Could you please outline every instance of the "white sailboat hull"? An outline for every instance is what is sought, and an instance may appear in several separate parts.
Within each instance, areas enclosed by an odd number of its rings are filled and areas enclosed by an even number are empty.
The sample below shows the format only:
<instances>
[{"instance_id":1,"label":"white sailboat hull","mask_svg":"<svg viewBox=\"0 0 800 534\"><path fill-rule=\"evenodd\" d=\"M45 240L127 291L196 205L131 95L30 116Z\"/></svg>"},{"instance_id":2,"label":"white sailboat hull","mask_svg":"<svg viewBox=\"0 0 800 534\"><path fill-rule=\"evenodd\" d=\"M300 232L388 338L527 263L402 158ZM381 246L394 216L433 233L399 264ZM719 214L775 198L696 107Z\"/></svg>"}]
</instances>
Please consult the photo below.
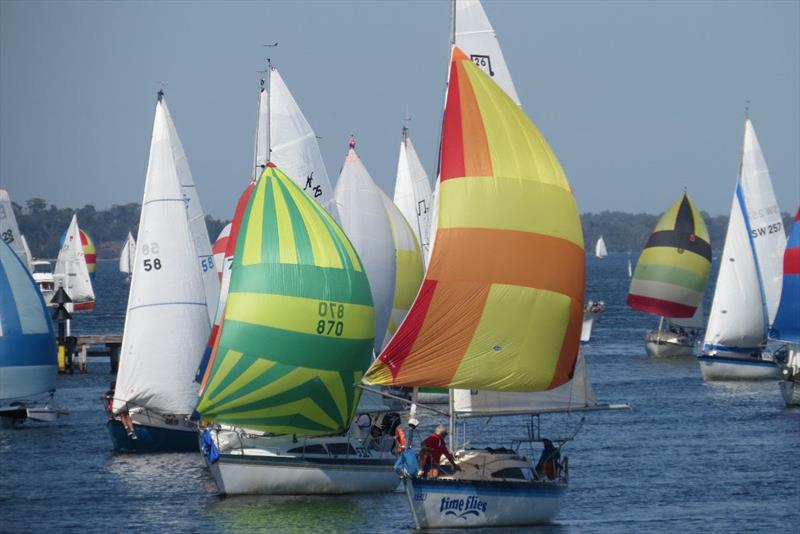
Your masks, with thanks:
<instances>
[{"instance_id":1,"label":"white sailboat hull","mask_svg":"<svg viewBox=\"0 0 800 534\"><path fill-rule=\"evenodd\" d=\"M652 357L661 357L665 358L686 357L694 355L694 345L691 339L676 334L663 332L659 335L658 331L649 331L645 337L645 346L647 354Z\"/></svg>"},{"instance_id":2,"label":"white sailboat hull","mask_svg":"<svg viewBox=\"0 0 800 534\"><path fill-rule=\"evenodd\" d=\"M390 492L398 486L399 479L393 468L395 460L393 455L362 446L358 440L344 437L310 438L304 441L296 442L289 437L279 436L272 438L240 438L237 432L208 433L221 451L218 458L211 460L207 452L205 458L219 491L227 495L259 494L268 495L336 494ZM323 445L351 447L356 454L343 454L288 452L296 449L317 448Z\"/></svg>"},{"instance_id":3,"label":"white sailboat hull","mask_svg":"<svg viewBox=\"0 0 800 534\"><path fill-rule=\"evenodd\" d=\"M515 526L551 523L560 510L561 501L566 490L566 484L553 482L530 481L512 482L466 481L462 480L427 480L404 477L403 482L417 529Z\"/></svg>"},{"instance_id":4,"label":"white sailboat hull","mask_svg":"<svg viewBox=\"0 0 800 534\"><path fill-rule=\"evenodd\" d=\"M702 355L698 358L704 380L709 381L742 380L770 380L779 378L779 368L773 360L758 359L750 357L736 357L708 355Z\"/></svg>"}]
</instances>

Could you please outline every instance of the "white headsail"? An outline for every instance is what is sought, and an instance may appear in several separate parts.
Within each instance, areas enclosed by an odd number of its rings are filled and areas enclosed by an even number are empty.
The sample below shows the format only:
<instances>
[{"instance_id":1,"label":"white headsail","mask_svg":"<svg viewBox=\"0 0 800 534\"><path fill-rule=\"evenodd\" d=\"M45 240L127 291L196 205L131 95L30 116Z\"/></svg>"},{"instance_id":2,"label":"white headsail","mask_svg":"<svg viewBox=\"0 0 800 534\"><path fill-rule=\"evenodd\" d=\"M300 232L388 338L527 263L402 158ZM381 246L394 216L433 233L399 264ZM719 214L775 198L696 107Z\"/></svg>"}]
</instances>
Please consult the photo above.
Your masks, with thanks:
<instances>
[{"instance_id":1,"label":"white headsail","mask_svg":"<svg viewBox=\"0 0 800 534\"><path fill-rule=\"evenodd\" d=\"M739 183L734 196L712 305L705 336L703 350L707 352L728 352L749 354L765 344L767 329L767 317L754 253L745 218L744 197Z\"/></svg>"},{"instance_id":2,"label":"white headsail","mask_svg":"<svg viewBox=\"0 0 800 534\"><path fill-rule=\"evenodd\" d=\"M351 139L350 147L335 190L335 198L342 226L357 252L364 266L369 281L375 313L375 326L376 330L375 347L376 353L381 350L392 310L396 272L395 251L391 227L383 202L382 195L355 151L355 141Z\"/></svg>"},{"instance_id":3,"label":"white headsail","mask_svg":"<svg viewBox=\"0 0 800 534\"><path fill-rule=\"evenodd\" d=\"M210 331L203 275L197 256L173 153L174 143L163 99L159 98L156 108L138 235L138 239L129 297L113 411L116 413L139 405L161 413L190 414L196 403L197 387L192 381Z\"/></svg>"},{"instance_id":4,"label":"white headsail","mask_svg":"<svg viewBox=\"0 0 800 534\"><path fill-rule=\"evenodd\" d=\"M470 57L472 61L488 74L517 104L521 104L495 32L479 0L456 0L454 16L454 44Z\"/></svg>"},{"instance_id":5,"label":"white headsail","mask_svg":"<svg viewBox=\"0 0 800 534\"><path fill-rule=\"evenodd\" d=\"M422 249L423 258L427 258L431 231L431 218L433 209L431 188L429 180L405 128L404 129L400 148L393 201L412 229Z\"/></svg>"},{"instance_id":6,"label":"white headsail","mask_svg":"<svg viewBox=\"0 0 800 534\"><path fill-rule=\"evenodd\" d=\"M596 399L589 379L585 361L581 349L579 351L572 380L551 390L533 393L529 392L504 392L484 390L474 390L454 389L454 408L459 415L466 416L496 415L503 414L521 414L575 411L597 407Z\"/></svg>"},{"instance_id":7,"label":"white headsail","mask_svg":"<svg viewBox=\"0 0 800 534\"><path fill-rule=\"evenodd\" d=\"M61 285L72 300L74 306L80 309L80 304L94 302L95 297L81 241L79 228L76 215L73 215L62 245L58 255L54 271L54 275L57 285Z\"/></svg>"},{"instance_id":8,"label":"white headsail","mask_svg":"<svg viewBox=\"0 0 800 534\"><path fill-rule=\"evenodd\" d=\"M219 280L216 269L213 263L210 240L200 199L194 182L186 155L162 93L161 97L166 121L168 126L172 152L175 162L176 171L186 206L188 221L197 256L197 261L202 273L205 295L205 300L208 305L209 321L213 320L220 289Z\"/></svg>"},{"instance_id":9,"label":"white headsail","mask_svg":"<svg viewBox=\"0 0 800 534\"><path fill-rule=\"evenodd\" d=\"M595 250L595 256L598 258L605 258L608 254L606 245L602 234L598 239L596 243Z\"/></svg>"},{"instance_id":10,"label":"white headsail","mask_svg":"<svg viewBox=\"0 0 800 534\"><path fill-rule=\"evenodd\" d=\"M26 262L26 265L30 271L31 270L31 266L34 259L26 239L24 234L20 234L20 240L22 243L23 250L26 258L23 258L23 262Z\"/></svg>"},{"instance_id":11,"label":"white headsail","mask_svg":"<svg viewBox=\"0 0 800 534\"><path fill-rule=\"evenodd\" d=\"M761 148L750 119L745 121L741 174L741 189L744 202L743 206L747 228L755 251L767 309L769 324L774 320L779 303L783 279L783 255L786 244L786 237L779 206L776 200L768 169L762 153Z\"/></svg>"},{"instance_id":12,"label":"white headsail","mask_svg":"<svg viewBox=\"0 0 800 534\"><path fill-rule=\"evenodd\" d=\"M23 262L29 266L32 259L26 252L13 209L8 192L4 189L0 189L0 237Z\"/></svg>"},{"instance_id":13,"label":"white headsail","mask_svg":"<svg viewBox=\"0 0 800 534\"><path fill-rule=\"evenodd\" d=\"M119 268L120 272L130 274L132 271L135 259L136 242L131 233L129 232L119 258Z\"/></svg>"},{"instance_id":14,"label":"white headsail","mask_svg":"<svg viewBox=\"0 0 800 534\"><path fill-rule=\"evenodd\" d=\"M306 119L277 69L271 66L269 82L269 100L262 105L268 105L269 128L267 134L270 151L269 159L273 162L335 218L339 217L335 210L334 193L324 164L315 133ZM259 117L259 126L263 121L261 111Z\"/></svg>"}]
</instances>

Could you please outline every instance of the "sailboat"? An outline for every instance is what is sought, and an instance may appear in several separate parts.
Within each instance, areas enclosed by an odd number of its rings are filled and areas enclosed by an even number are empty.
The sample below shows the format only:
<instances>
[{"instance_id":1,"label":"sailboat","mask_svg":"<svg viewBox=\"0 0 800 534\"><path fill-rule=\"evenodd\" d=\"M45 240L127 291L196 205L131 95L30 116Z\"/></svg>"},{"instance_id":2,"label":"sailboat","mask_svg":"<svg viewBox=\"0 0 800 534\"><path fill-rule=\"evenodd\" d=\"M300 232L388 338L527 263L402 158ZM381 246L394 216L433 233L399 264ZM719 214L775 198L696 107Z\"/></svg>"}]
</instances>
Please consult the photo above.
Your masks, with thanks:
<instances>
[{"instance_id":1,"label":"sailboat","mask_svg":"<svg viewBox=\"0 0 800 534\"><path fill-rule=\"evenodd\" d=\"M249 199L238 233L224 317L203 383L197 410L203 422L215 424L203 432L205 458L221 494L263 493L268 494L342 493L390 491L398 484L392 469L394 457L346 434L359 401L359 391L354 388L371 360L375 331L372 299L365 269L353 245L333 218L273 163L268 163Z\"/></svg>"},{"instance_id":2,"label":"sailboat","mask_svg":"<svg viewBox=\"0 0 800 534\"><path fill-rule=\"evenodd\" d=\"M652 232L637 263L636 271L631 281L627 302L630 307L660 316L658 331L648 331L645 337L646 352L651 356L692 356L696 337L703 324L702 302L711 267L711 246L708 231L702 216L685 192L681 197L662 215Z\"/></svg>"},{"instance_id":3,"label":"sailboat","mask_svg":"<svg viewBox=\"0 0 800 534\"><path fill-rule=\"evenodd\" d=\"M198 451L196 425L189 419L196 402L197 389L192 379L210 332L204 275L199 262L190 220L173 150L175 146L162 92L158 92L138 234L138 239L128 301L116 389L107 401L108 428L115 449L125 451Z\"/></svg>"},{"instance_id":4,"label":"sailboat","mask_svg":"<svg viewBox=\"0 0 800 534\"><path fill-rule=\"evenodd\" d=\"M781 369L780 389L787 406L800 406L800 208L796 213L784 256L783 271L783 285L777 313L770 332L771 339L785 343L786 360Z\"/></svg>"},{"instance_id":5,"label":"sailboat","mask_svg":"<svg viewBox=\"0 0 800 534\"><path fill-rule=\"evenodd\" d=\"M410 387L428 386L455 389L526 393L552 390L571 381L578 357L585 284L585 261L579 213L565 174L543 136L516 103L458 48L453 48L440 151L436 236L424 282L404 322L364 377L365 384ZM465 450L454 446L456 415L454 396L451 392L451 443L460 471L434 479L418 478L412 466L401 473L417 528L461 526L504 526L549 522L556 516L566 486L566 471L553 473L553 478L535 474L534 464L519 452L505 449ZM413 465L414 451L403 456Z\"/></svg>"},{"instance_id":6,"label":"sailboat","mask_svg":"<svg viewBox=\"0 0 800 534\"><path fill-rule=\"evenodd\" d=\"M596 240L595 251L595 256L600 259L605 258L608 254L607 248L604 239L602 235Z\"/></svg>"},{"instance_id":7,"label":"sailboat","mask_svg":"<svg viewBox=\"0 0 800 534\"><path fill-rule=\"evenodd\" d=\"M27 267L33 259L30 255L19 229L8 192L4 189L0 189L0 239L7 244L16 255L20 258Z\"/></svg>"},{"instance_id":8,"label":"sailboat","mask_svg":"<svg viewBox=\"0 0 800 534\"><path fill-rule=\"evenodd\" d=\"M120 254L119 263L119 268L120 272L126 275L124 279L126 283L130 283L131 274L134 266L135 260L136 242L131 233L129 232Z\"/></svg>"},{"instance_id":9,"label":"sailboat","mask_svg":"<svg viewBox=\"0 0 800 534\"><path fill-rule=\"evenodd\" d=\"M631 259L628 259L627 264L627 273L629 278L632 278L633 274L633 268Z\"/></svg>"},{"instance_id":10,"label":"sailboat","mask_svg":"<svg viewBox=\"0 0 800 534\"><path fill-rule=\"evenodd\" d=\"M768 327L777 310L782 280L782 252L787 244L778 204L775 198L768 170L751 121L746 117L743 146L738 179L733 199L723 252L701 356L699 358L701 370L705 380L753 379L773 379L778 377L778 368L771 354L765 351Z\"/></svg>"},{"instance_id":11,"label":"sailboat","mask_svg":"<svg viewBox=\"0 0 800 534\"><path fill-rule=\"evenodd\" d=\"M189 165L187 157L165 99L162 94L161 103L169 133L169 139L175 167L185 204L190 231L197 255L197 261L201 269L209 322L213 321L219 296L220 286L216 268L213 262L210 240L205 220L205 216Z\"/></svg>"},{"instance_id":12,"label":"sailboat","mask_svg":"<svg viewBox=\"0 0 800 534\"><path fill-rule=\"evenodd\" d=\"M393 201L414 233L416 240L421 246L424 262L428 255L431 227L432 193L428 177L421 163L408 134L408 129L405 125L402 130L402 137L399 154Z\"/></svg>"},{"instance_id":13,"label":"sailboat","mask_svg":"<svg viewBox=\"0 0 800 534\"><path fill-rule=\"evenodd\" d=\"M95 296L85 253L85 242L83 238L89 239L78 227L77 215L73 215L69 226L62 240L62 245L57 258L54 275L55 280L57 285L63 288L72 300L71 308L75 311L89 311L95 308Z\"/></svg>"},{"instance_id":14,"label":"sailboat","mask_svg":"<svg viewBox=\"0 0 800 534\"><path fill-rule=\"evenodd\" d=\"M0 245L0 427L13 425L27 418L46 422L55 419L59 412L50 406L56 386L57 369L55 337L46 306L22 258L18 257L6 242L2 241ZM44 394L50 398L44 406L36 400Z\"/></svg>"},{"instance_id":15,"label":"sailboat","mask_svg":"<svg viewBox=\"0 0 800 534\"><path fill-rule=\"evenodd\" d=\"M374 182L355 150L356 140L351 135L347 155L335 191L335 199L342 227L358 253L368 277L374 307L375 327L375 354L379 353L382 348L392 313L397 271L395 248L391 224L384 205L383 193Z\"/></svg>"},{"instance_id":16,"label":"sailboat","mask_svg":"<svg viewBox=\"0 0 800 534\"><path fill-rule=\"evenodd\" d=\"M232 224L228 222L223 228L212 246L212 249L214 264L217 270L218 277L221 281L223 276L225 257L225 253L228 243L231 230Z\"/></svg>"}]
</instances>

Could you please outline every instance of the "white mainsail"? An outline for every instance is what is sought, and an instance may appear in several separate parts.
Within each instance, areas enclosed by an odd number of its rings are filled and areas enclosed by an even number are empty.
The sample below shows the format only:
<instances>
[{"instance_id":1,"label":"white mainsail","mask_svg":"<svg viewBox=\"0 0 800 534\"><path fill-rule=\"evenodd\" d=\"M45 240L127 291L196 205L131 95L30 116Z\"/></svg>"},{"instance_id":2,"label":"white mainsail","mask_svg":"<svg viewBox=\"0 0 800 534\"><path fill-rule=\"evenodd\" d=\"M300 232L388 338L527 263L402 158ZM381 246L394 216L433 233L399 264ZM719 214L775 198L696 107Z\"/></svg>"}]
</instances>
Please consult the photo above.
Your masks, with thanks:
<instances>
[{"instance_id":1,"label":"white mainsail","mask_svg":"<svg viewBox=\"0 0 800 534\"><path fill-rule=\"evenodd\" d=\"M430 182L410 139L407 135L407 131L404 127L400 148L395 186L393 198L396 205L413 231L422 249L424 259L427 258L429 248L431 231L432 197Z\"/></svg>"},{"instance_id":2,"label":"white mainsail","mask_svg":"<svg viewBox=\"0 0 800 534\"><path fill-rule=\"evenodd\" d=\"M268 106L268 128L266 128L266 140L258 139L259 144L270 149L269 159L273 162L335 218L339 217L335 210L334 193L322 157L315 133L306 119L277 69L270 66L269 90L270 94L262 100L259 113L259 132L263 127L263 106ZM259 163L266 155L266 150L259 147L257 151Z\"/></svg>"},{"instance_id":3,"label":"white mainsail","mask_svg":"<svg viewBox=\"0 0 800 534\"><path fill-rule=\"evenodd\" d=\"M186 207L189 226L196 251L197 261L202 273L205 296L205 301L208 305L209 321L213 320L220 289L219 280L216 269L213 263L210 240L200 199L191 172L187 158L162 92L160 94L166 122L169 129L169 137L177 175Z\"/></svg>"},{"instance_id":4,"label":"white mainsail","mask_svg":"<svg viewBox=\"0 0 800 534\"><path fill-rule=\"evenodd\" d=\"M461 416L466 416L525 414L574 411L594 408L598 406L589 378L582 350L579 350L572 380L556 388L541 392L503 392L484 390L471 390L457 389L453 390L454 410Z\"/></svg>"},{"instance_id":5,"label":"white mainsail","mask_svg":"<svg viewBox=\"0 0 800 534\"><path fill-rule=\"evenodd\" d=\"M390 223L382 199L382 195L355 151L355 142L351 140L350 147L335 190L335 199L342 227L355 248L363 264L369 281L375 314L375 347L376 353L381 350L392 310L396 272L395 251Z\"/></svg>"},{"instance_id":6,"label":"white mainsail","mask_svg":"<svg viewBox=\"0 0 800 534\"><path fill-rule=\"evenodd\" d=\"M705 336L703 350L707 352L728 352L749 354L765 344L767 331L767 315L759 280L757 266L750 236L747 228L742 187L738 183L734 196L712 305Z\"/></svg>"},{"instance_id":7,"label":"white mainsail","mask_svg":"<svg viewBox=\"0 0 800 534\"><path fill-rule=\"evenodd\" d=\"M751 121L748 118L745 122L740 185L744 202L743 206L747 228L752 240L755 252L770 325L774 319L778 308L783 280L783 255L786 244L786 237L779 206L776 200L768 169L761 148Z\"/></svg>"},{"instance_id":8,"label":"white mainsail","mask_svg":"<svg viewBox=\"0 0 800 534\"><path fill-rule=\"evenodd\" d=\"M57 285L61 285L72 300L73 304L93 302L95 297L80 237L80 231L77 220L77 216L73 215L62 245L58 255L54 271L54 276Z\"/></svg>"},{"instance_id":9,"label":"white mainsail","mask_svg":"<svg viewBox=\"0 0 800 534\"><path fill-rule=\"evenodd\" d=\"M608 255L607 248L602 234L598 239L596 243L595 250L595 256L598 258L603 258Z\"/></svg>"},{"instance_id":10,"label":"white mainsail","mask_svg":"<svg viewBox=\"0 0 800 534\"><path fill-rule=\"evenodd\" d=\"M632 263L630 259L628 259L627 267L628 277L631 278L633 273Z\"/></svg>"},{"instance_id":11,"label":"white mainsail","mask_svg":"<svg viewBox=\"0 0 800 534\"><path fill-rule=\"evenodd\" d=\"M521 104L507 66L495 32L479 0L456 0L454 15L454 44L460 48L465 54L469 55L471 60L485 72L519 105Z\"/></svg>"},{"instance_id":12,"label":"white mainsail","mask_svg":"<svg viewBox=\"0 0 800 534\"><path fill-rule=\"evenodd\" d=\"M119 269L121 273L131 274L135 259L136 242L131 233L129 232L119 258Z\"/></svg>"},{"instance_id":13,"label":"white mainsail","mask_svg":"<svg viewBox=\"0 0 800 534\"><path fill-rule=\"evenodd\" d=\"M174 143L163 99L157 101L138 235L138 239L124 330L119 370L113 410L118 413L132 407L141 406L161 413L190 414L197 400L197 386L192 381L210 331L203 274L199 264L173 152Z\"/></svg>"},{"instance_id":14,"label":"white mainsail","mask_svg":"<svg viewBox=\"0 0 800 534\"><path fill-rule=\"evenodd\" d=\"M0 237L25 264L29 266L32 259L26 251L13 209L8 192L4 189L0 189Z\"/></svg>"}]
</instances>

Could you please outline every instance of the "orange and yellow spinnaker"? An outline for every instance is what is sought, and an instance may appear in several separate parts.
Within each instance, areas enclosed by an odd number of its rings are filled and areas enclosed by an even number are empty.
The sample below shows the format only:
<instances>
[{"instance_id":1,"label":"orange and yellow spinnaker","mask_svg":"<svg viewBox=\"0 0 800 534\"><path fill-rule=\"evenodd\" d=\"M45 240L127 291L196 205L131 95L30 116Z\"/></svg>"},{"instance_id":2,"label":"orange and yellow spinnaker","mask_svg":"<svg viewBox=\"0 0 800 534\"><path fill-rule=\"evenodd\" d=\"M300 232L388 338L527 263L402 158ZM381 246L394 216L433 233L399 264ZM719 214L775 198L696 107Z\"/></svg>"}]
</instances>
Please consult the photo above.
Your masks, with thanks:
<instances>
[{"instance_id":1,"label":"orange and yellow spinnaker","mask_svg":"<svg viewBox=\"0 0 800 534\"><path fill-rule=\"evenodd\" d=\"M443 124L436 231L431 259L420 291L401 327L364 377L368 384L422 386L509 391L539 391L556 387L570 380L577 356L582 321L585 274L583 240L578 210L564 171L541 133L514 101L458 49L454 48Z\"/></svg>"}]
</instances>

